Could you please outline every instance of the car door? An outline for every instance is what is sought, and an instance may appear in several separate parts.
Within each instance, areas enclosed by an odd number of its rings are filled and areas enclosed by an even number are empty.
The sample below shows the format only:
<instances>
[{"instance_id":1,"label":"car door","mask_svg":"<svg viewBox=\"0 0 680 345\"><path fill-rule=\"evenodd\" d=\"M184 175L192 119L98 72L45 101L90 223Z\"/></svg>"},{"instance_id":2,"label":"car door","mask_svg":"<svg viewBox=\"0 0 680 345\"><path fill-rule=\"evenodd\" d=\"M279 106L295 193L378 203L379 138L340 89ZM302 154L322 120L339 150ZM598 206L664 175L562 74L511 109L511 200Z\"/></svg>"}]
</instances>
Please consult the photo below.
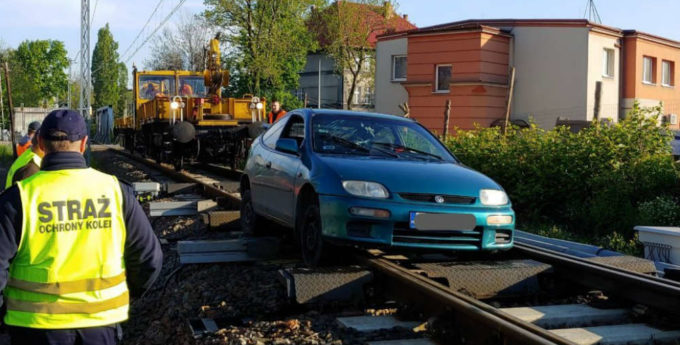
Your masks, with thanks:
<instances>
[{"instance_id":1,"label":"car door","mask_svg":"<svg viewBox=\"0 0 680 345\"><path fill-rule=\"evenodd\" d=\"M283 119L270 128L259 138L260 142L253 150L252 155L248 160L253 162L249 170L249 177L251 181L251 197L255 211L259 214L269 215L272 212L268 197L268 189L266 185L268 179L267 175L271 173L270 164L270 155L285 126L286 121Z\"/></svg>"},{"instance_id":2,"label":"car door","mask_svg":"<svg viewBox=\"0 0 680 345\"><path fill-rule=\"evenodd\" d=\"M270 170L267 175L268 182L264 184L268 187L267 197L271 208L271 214L285 223L292 226L294 221L294 217L295 191L296 181L301 162L299 155L279 151L275 148L269 154ZM302 116L296 114L292 114L288 116L288 121L279 138L287 138L296 140L300 149L304 140L305 124Z\"/></svg>"}]
</instances>

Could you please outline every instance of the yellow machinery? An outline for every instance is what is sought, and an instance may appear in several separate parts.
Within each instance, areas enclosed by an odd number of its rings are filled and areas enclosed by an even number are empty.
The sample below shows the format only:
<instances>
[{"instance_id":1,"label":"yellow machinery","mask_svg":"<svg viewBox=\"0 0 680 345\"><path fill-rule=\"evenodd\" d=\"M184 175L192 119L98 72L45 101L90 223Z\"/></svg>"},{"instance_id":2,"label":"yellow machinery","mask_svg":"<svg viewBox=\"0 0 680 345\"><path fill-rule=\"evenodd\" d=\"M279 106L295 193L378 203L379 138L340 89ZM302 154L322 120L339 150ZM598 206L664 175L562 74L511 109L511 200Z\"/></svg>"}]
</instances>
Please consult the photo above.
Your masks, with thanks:
<instances>
[{"instance_id":1,"label":"yellow machinery","mask_svg":"<svg viewBox=\"0 0 680 345\"><path fill-rule=\"evenodd\" d=\"M219 42L217 38L211 40L206 70L202 72L180 71L138 71L133 67L134 116L116 119L115 126L126 147L131 150L142 147L145 154L157 160L175 164L176 168L181 169L183 162L188 159L216 163L224 163L235 167L240 159L245 159L247 140L258 130L248 129L264 120L265 101L249 95L239 98L221 97L222 87L228 86L229 73L221 69Z\"/></svg>"}]
</instances>

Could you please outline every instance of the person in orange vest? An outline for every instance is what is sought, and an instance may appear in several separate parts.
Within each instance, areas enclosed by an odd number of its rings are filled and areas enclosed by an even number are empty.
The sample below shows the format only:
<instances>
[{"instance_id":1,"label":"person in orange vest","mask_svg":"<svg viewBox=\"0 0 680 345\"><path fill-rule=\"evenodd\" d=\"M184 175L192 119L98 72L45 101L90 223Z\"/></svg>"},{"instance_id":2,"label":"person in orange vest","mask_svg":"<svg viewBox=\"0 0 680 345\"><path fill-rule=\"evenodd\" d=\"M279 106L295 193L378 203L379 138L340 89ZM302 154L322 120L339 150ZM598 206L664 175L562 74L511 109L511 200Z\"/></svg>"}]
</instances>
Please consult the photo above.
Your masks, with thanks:
<instances>
[{"instance_id":1,"label":"person in orange vest","mask_svg":"<svg viewBox=\"0 0 680 345\"><path fill-rule=\"evenodd\" d=\"M33 121L28 126L28 133L20 139L17 145L17 157L24 153L27 149L31 147L32 140L35 135L36 131L40 128L41 123L38 121Z\"/></svg>"},{"instance_id":2,"label":"person in orange vest","mask_svg":"<svg viewBox=\"0 0 680 345\"><path fill-rule=\"evenodd\" d=\"M281 108L281 103L277 100L273 100L272 103L271 110L267 116L268 122L269 123L271 124L275 122L279 119L285 117L286 113L286 111Z\"/></svg>"},{"instance_id":3,"label":"person in orange vest","mask_svg":"<svg viewBox=\"0 0 680 345\"><path fill-rule=\"evenodd\" d=\"M191 85L190 85L184 81L183 80L180 89L180 96L184 96L188 97L193 95L194 94Z\"/></svg>"}]
</instances>

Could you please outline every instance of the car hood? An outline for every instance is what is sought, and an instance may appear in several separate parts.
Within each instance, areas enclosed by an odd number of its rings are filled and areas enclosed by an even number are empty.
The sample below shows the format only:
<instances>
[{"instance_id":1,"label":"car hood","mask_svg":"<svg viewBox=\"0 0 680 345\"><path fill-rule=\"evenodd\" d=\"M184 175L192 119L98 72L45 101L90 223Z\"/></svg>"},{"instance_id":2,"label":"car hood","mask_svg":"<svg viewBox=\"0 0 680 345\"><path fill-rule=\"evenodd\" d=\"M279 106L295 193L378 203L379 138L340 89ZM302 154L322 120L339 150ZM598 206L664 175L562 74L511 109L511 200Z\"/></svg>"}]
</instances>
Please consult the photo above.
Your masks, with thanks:
<instances>
[{"instance_id":1,"label":"car hood","mask_svg":"<svg viewBox=\"0 0 680 345\"><path fill-rule=\"evenodd\" d=\"M341 180L360 180L378 182L387 187L390 192L403 193L420 193L454 195L478 197L480 189L502 189L498 184L488 177L476 171L458 164L446 162L418 161L410 161L378 158L374 157L356 157L319 156L320 160L338 175Z\"/></svg>"}]
</instances>

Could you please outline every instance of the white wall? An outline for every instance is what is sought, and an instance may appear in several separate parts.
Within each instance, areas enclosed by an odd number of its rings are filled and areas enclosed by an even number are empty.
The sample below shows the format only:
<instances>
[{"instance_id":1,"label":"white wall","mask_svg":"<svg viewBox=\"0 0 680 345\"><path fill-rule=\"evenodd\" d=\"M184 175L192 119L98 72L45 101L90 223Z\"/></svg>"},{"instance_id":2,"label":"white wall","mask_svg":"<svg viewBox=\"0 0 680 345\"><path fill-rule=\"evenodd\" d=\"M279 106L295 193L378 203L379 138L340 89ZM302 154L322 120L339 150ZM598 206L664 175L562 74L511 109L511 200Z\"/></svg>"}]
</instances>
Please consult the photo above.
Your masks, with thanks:
<instances>
[{"instance_id":1,"label":"white wall","mask_svg":"<svg viewBox=\"0 0 680 345\"><path fill-rule=\"evenodd\" d=\"M407 55L407 38L398 38L378 42L376 48L375 88L375 112L398 115L403 115L403 111L397 106L408 101L408 94L403 86L398 82L392 82L392 55Z\"/></svg>"},{"instance_id":2,"label":"white wall","mask_svg":"<svg viewBox=\"0 0 680 345\"><path fill-rule=\"evenodd\" d=\"M516 69L515 89L512 104L512 118L527 120L531 115L540 127L547 129L553 128L559 115L574 120L586 120L588 64L588 28L582 27L510 27L511 33L514 37L511 50L515 54L511 58Z\"/></svg>"},{"instance_id":3,"label":"white wall","mask_svg":"<svg viewBox=\"0 0 680 345\"><path fill-rule=\"evenodd\" d=\"M592 120L594 113L596 81L602 81L602 88L600 114L600 119L608 118L615 122L618 120L620 89L620 49L616 47L618 38L603 35L590 32L588 39L588 70L587 93L587 120ZM614 51L614 74L613 78L603 76L604 72L603 67L604 48L611 49Z\"/></svg>"}]
</instances>

